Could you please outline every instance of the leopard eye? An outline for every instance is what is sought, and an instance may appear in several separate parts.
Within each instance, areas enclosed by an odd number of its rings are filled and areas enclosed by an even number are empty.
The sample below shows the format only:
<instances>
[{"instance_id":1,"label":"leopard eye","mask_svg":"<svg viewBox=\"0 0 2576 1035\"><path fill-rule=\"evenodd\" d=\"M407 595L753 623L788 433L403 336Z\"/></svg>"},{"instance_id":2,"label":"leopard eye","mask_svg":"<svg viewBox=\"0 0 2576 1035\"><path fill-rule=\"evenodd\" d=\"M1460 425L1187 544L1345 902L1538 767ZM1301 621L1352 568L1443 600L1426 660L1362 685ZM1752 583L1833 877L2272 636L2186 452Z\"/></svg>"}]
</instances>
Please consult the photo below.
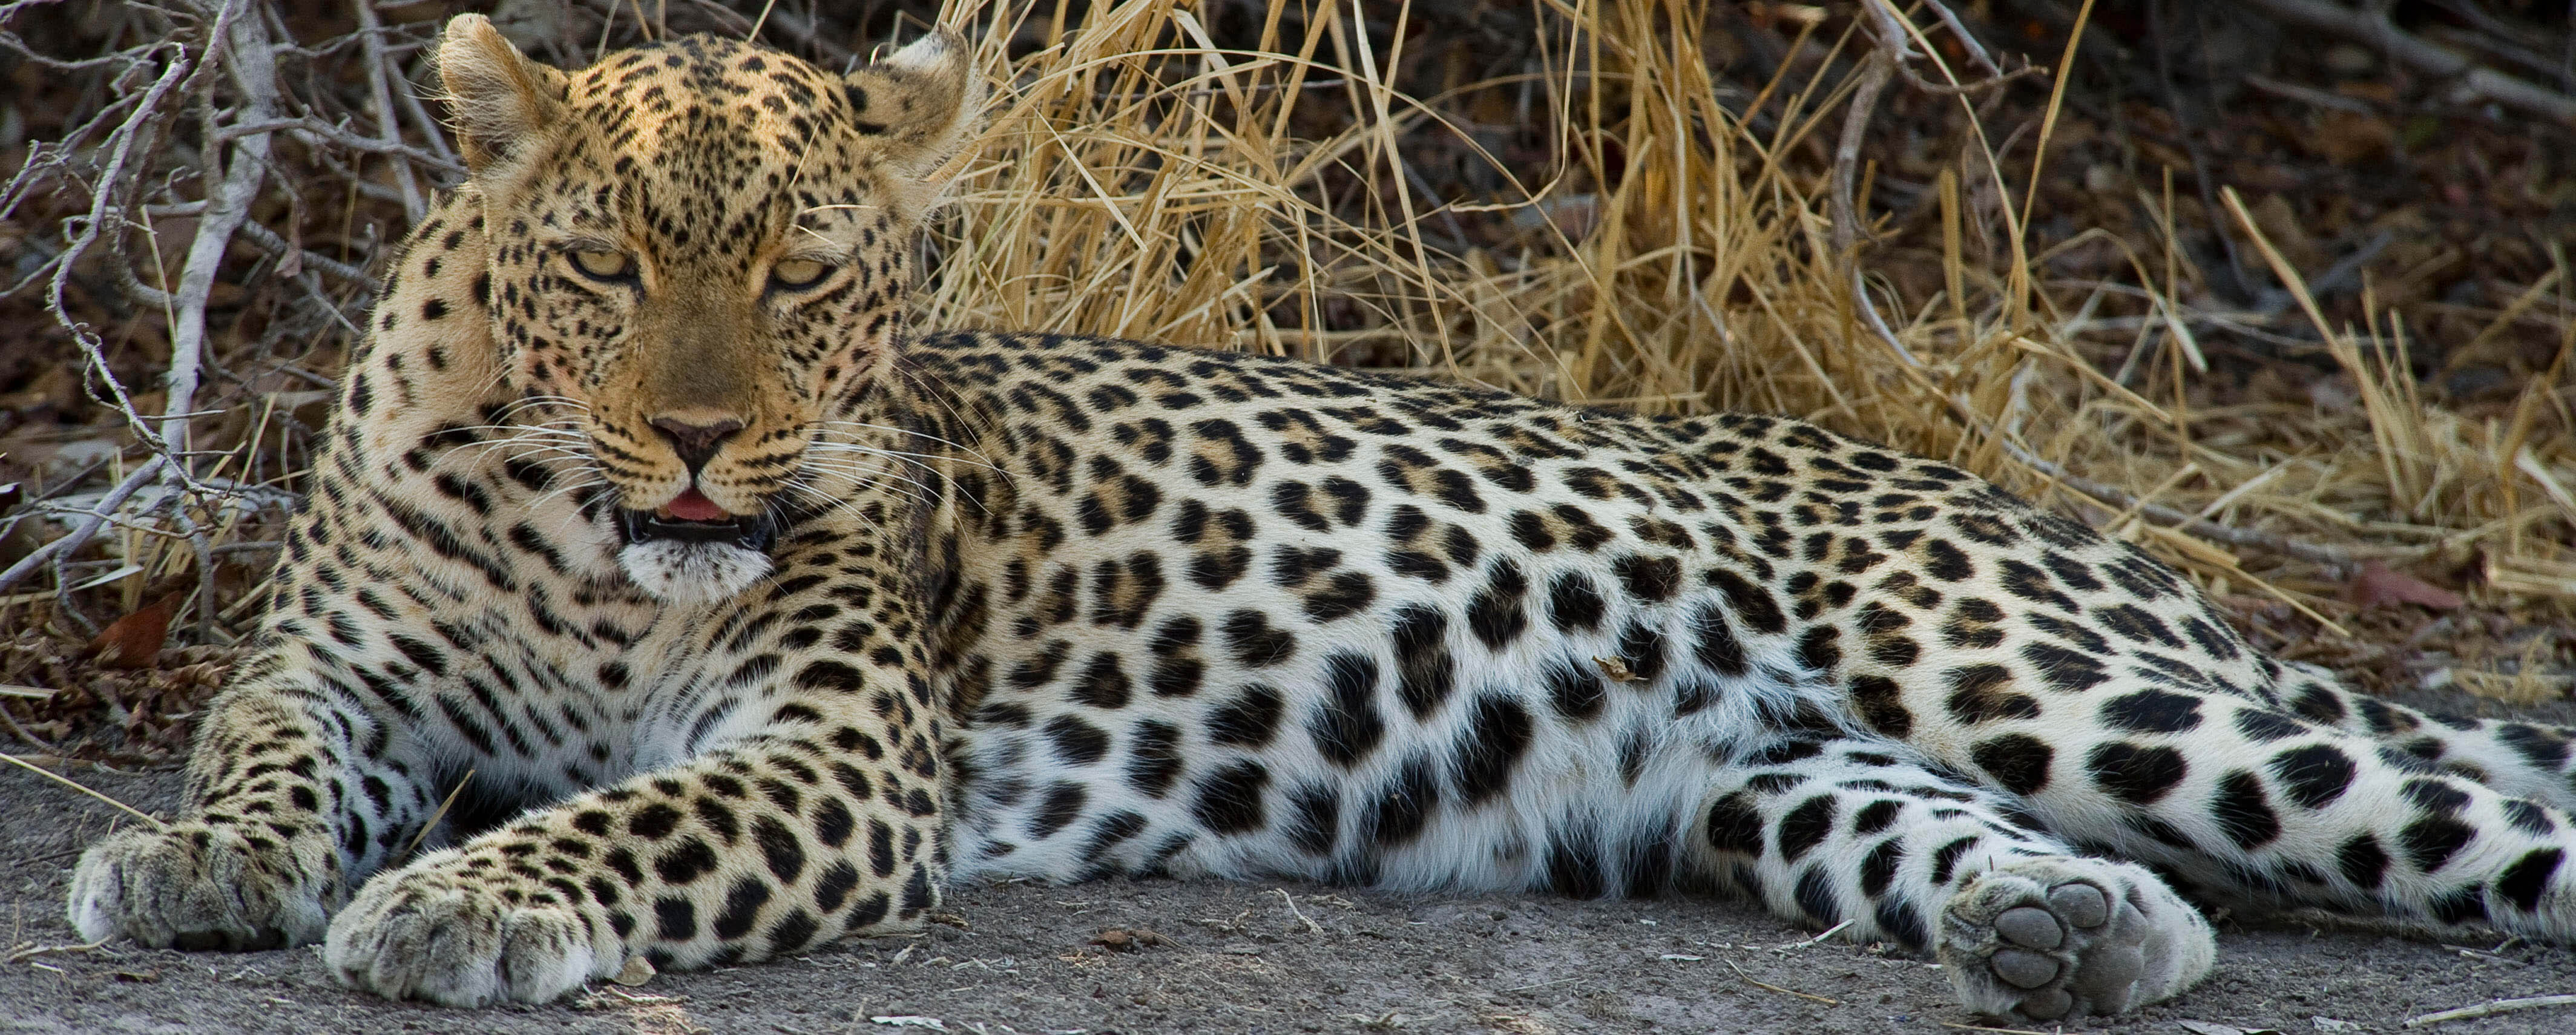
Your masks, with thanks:
<instances>
[{"instance_id":1,"label":"leopard eye","mask_svg":"<svg viewBox=\"0 0 2576 1035\"><path fill-rule=\"evenodd\" d=\"M620 279L627 276L633 271L633 260L627 253L608 250L576 250L569 253L573 265L587 276L604 280Z\"/></svg>"},{"instance_id":2,"label":"leopard eye","mask_svg":"<svg viewBox=\"0 0 2576 1035\"><path fill-rule=\"evenodd\" d=\"M803 288L813 285L830 272L830 267L819 261L804 259L788 259L773 265L770 278L780 286L790 288Z\"/></svg>"}]
</instances>

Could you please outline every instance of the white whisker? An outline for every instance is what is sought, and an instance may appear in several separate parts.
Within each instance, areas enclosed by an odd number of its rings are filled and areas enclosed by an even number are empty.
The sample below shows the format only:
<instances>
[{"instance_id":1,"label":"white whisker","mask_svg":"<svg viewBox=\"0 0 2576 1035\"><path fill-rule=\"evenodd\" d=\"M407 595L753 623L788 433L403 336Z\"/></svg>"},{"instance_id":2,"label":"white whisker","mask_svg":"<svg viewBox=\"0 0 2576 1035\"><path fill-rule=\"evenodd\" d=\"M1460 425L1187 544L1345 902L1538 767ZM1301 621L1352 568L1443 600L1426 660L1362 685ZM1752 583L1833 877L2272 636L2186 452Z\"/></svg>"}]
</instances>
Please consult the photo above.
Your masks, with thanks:
<instances>
[{"instance_id":1,"label":"white whisker","mask_svg":"<svg viewBox=\"0 0 2576 1035\"><path fill-rule=\"evenodd\" d=\"M817 487L806 483L800 479L792 479L787 483L789 488L827 506L830 511L844 515L855 520L866 520L858 508L856 500L824 491ZM868 483L862 479L863 487L876 489L920 505L928 505L928 502L894 486Z\"/></svg>"},{"instance_id":2,"label":"white whisker","mask_svg":"<svg viewBox=\"0 0 2576 1035\"><path fill-rule=\"evenodd\" d=\"M931 474L942 474L930 461L940 458L923 454L907 453L845 443L817 443L809 443L809 453L838 453L879 457L911 465Z\"/></svg>"},{"instance_id":3,"label":"white whisker","mask_svg":"<svg viewBox=\"0 0 2576 1035\"><path fill-rule=\"evenodd\" d=\"M572 480L551 489L530 501L529 508L534 509L560 495L594 485L607 488L612 488L601 470L595 465L587 465L582 469L573 473L588 473L591 477L587 480ZM560 475L550 473L550 479L560 480Z\"/></svg>"},{"instance_id":4,"label":"white whisker","mask_svg":"<svg viewBox=\"0 0 2576 1035\"><path fill-rule=\"evenodd\" d=\"M845 435L852 433L838 429L853 428L883 432L923 439L946 448L951 451L943 454L914 453L900 450L884 450L897 455L952 460L985 468L1005 477L1011 476L978 451L942 437L918 431L859 421L818 420L812 423L828 432ZM852 446L858 443L830 443L834 445Z\"/></svg>"},{"instance_id":5,"label":"white whisker","mask_svg":"<svg viewBox=\"0 0 2576 1035\"><path fill-rule=\"evenodd\" d=\"M929 486L886 467L863 467L844 461L828 461L808 457L807 465L827 472L839 474L860 484L863 488L872 487L898 492L914 502L926 505L933 504L938 496ZM878 479L889 479L911 487L913 492L903 492Z\"/></svg>"}]
</instances>

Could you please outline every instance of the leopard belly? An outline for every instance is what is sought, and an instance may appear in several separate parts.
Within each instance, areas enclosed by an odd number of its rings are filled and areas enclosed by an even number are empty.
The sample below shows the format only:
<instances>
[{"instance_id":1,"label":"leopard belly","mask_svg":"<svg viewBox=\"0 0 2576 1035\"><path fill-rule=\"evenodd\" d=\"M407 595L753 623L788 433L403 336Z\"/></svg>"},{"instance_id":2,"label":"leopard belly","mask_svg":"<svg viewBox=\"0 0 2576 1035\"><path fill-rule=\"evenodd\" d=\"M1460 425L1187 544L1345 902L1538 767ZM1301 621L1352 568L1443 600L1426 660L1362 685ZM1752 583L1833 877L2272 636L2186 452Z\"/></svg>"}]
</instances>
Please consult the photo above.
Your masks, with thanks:
<instances>
[{"instance_id":1,"label":"leopard belly","mask_svg":"<svg viewBox=\"0 0 2576 1035\"><path fill-rule=\"evenodd\" d=\"M958 335L917 342L917 369L947 384L991 471L962 468L952 601L951 691L967 718L956 734L959 872L1067 880L1120 872L1301 877L1400 889L1554 889L1591 896L1731 880L1681 844L1715 773L1786 760L1821 739L1865 738L1876 754L1929 767L1923 753L1871 728L1852 692L1911 649L1890 609L1856 601L1852 584L1865 575L1930 609L1918 570L1943 566L1923 500L1987 490L1935 464L1904 500L1869 482L1870 514L1811 489L1771 510L1744 498L1773 492L1768 478L1729 488L1723 466L1811 465L1817 453L1895 464L1894 456L1782 422L1783 442L1749 449L1715 422L1660 421L1417 384L1355 404L1311 368L1111 342ZM2264 678L2242 655L2203 679L2231 694ZM1152 372L1182 362L1195 368L1185 390L1163 386ZM2193 601L2157 586L2177 624L2197 619ZM1845 579L1789 570L1811 552ZM2094 539L2082 545L2115 561L2123 552ZM1868 538L1829 532L1850 516Z\"/></svg>"},{"instance_id":2,"label":"leopard belly","mask_svg":"<svg viewBox=\"0 0 2576 1035\"><path fill-rule=\"evenodd\" d=\"M1693 595L1665 607L1604 607L1595 629L1556 631L1544 592L1472 611L1468 594L1424 588L1331 630L1293 620L1257 627L1244 615L1299 615L1296 605L1262 584L1240 593L1178 594L1166 619L1061 638L1012 639L987 652L997 683L959 739L963 799L956 850L961 872L1071 880L1118 873L1304 878L1404 890L1553 888L1583 895L1659 890L1675 873L1674 843L1712 773L1773 744L1799 722L1832 728L1840 696L1777 642L1746 644L1745 670L1726 675L1686 650L1637 674L1625 665L1643 635L1691 645ZM1197 657L1183 656L1195 624Z\"/></svg>"}]
</instances>

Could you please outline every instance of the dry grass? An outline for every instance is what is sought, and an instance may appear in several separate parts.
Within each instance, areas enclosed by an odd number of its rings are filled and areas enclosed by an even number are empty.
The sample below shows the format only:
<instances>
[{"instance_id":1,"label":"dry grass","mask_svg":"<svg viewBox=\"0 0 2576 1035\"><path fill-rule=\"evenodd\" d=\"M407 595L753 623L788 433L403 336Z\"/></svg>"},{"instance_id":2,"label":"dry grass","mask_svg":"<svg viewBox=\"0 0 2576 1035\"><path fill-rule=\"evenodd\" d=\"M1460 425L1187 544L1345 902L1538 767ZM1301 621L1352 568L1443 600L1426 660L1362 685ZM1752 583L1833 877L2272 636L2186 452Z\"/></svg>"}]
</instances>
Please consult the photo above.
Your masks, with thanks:
<instances>
[{"instance_id":1,"label":"dry grass","mask_svg":"<svg viewBox=\"0 0 2576 1035\"><path fill-rule=\"evenodd\" d=\"M2423 399L2405 371L2409 329L2391 322L2335 327L2310 303L2317 335L2346 373L2360 404L2339 409L2266 403L2197 410L2187 400L2205 365L2174 287L2201 279L2179 252L2133 254L2123 300L2136 343L2123 370L2093 360L2107 285L2052 291L2020 248L2015 206L2028 187L1999 179L1997 161L1965 162L1939 183L1945 291L1912 299L1873 283L1872 302L1893 323L1893 344L1868 331L1831 240L1830 171L1812 157L1838 129L1848 84L1831 76L1723 85L1702 60L1700 4L1606 0L1547 4L1539 23L1542 71L1514 82L1458 83L1457 95L1512 90L1535 97L1522 111L1551 128L1561 163L1497 170L1512 186L1490 197L1427 197L1404 165L1425 138L1474 135L1388 83L1403 54L1355 52L1335 7L1240 52L1211 50L1189 8L1151 2L1103 6L1075 24L1031 23L1020 4L951 3L947 18L978 27L1001 92L938 240L947 273L927 301L932 321L1104 333L1393 365L1564 400L1676 412L1742 409L1785 413L1950 460L2061 505L2075 504L2230 593L2262 586L2314 603L2344 574L2232 550L2147 521L2132 500L2100 501L2058 486L2030 457L2195 516L2394 565L2477 563L2491 603L2576 615L2576 458L2565 357L2523 387L2505 419L2470 420ZM1443 247L1442 216L1503 211L1541 228L1510 250ZM1285 106L1327 92L1362 117L1331 135L1298 136ZM2549 311L2576 337L2566 277L2549 276L2497 323ZM1972 265L1962 241L1975 233L2009 242L1999 269ZM1007 61L1003 41L1032 32L1043 49ZM2271 268L2299 293L2299 272L2275 261Z\"/></svg>"},{"instance_id":2,"label":"dry grass","mask_svg":"<svg viewBox=\"0 0 2576 1035\"><path fill-rule=\"evenodd\" d=\"M2032 255L2032 162L1979 128L1976 93L1949 99L1968 144L1932 184L1937 255L1835 247L1834 160L1865 39L1832 22L1782 23L1794 57L1773 82L1721 82L1707 56L1726 47L1708 0L1542 0L1495 18L1509 38L1456 39L1457 16L1401 3L1100 2L1076 11L1020 0L951 0L937 17L974 37L999 90L931 243L940 274L923 292L928 323L1078 331L1252 350L1446 377L1570 401L1666 412L1780 412L1954 462L2150 546L2227 599L2279 598L2338 629L2336 596L2361 560L2456 580L2480 607L2562 627L2576 616L2576 437L2568 354L2576 317L2564 256L2478 338L2554 321L2558 357L2502 409L2457 412L2421 395L2405 361L2417 333L2365 295L2366 323L2332 323L2232 194L2225 214L2311 314L2313 326L2268 332L2316 341L2343 373L2305 399L2213 389L2199 337L2242 316L2201 308L2203 275L2177 240L2172 180L2135 191L2152 220L2143 234L2084 233ZM290 273L305 314L234 325L227 415L197 419L196 479L295 488L315 386L274 370L325 375L345 338L315 312L356 321L359 299L302 264ZM65 604L132 608L151 581L195 573L208 557L277 527L202 494L128 512L58 578L116 576L73 596L39 578L0 595L0 627L79 636ZM409 156L360 153L344 139L287 140L292 161L353 176L343 213L271 202L253 222L323 253L314 228L337 220L345 259L361 212L398 224L409 175L435 182L444 145L420 126L390 119ZM598 2L570 9L539 53L573 57L649 31ZM847 54L800 4L769 12L763 37L820 59ZM247 627L249 595L205 579L197 634L221 642ZM2049 279L2052 252L2108 245L2123 253L2126 275L2077 283ZM746 32L763 8L655 7L668 25ZM1882 274L1891 262L1931 263L1938 290L1910 295ZM318 88L370 111L364 87L345 75ZM394 57L421 82L418 23ZM184 202L195 186L165 183L135 202ZM1860 165L1855 205L1867 219L1876 165ZM167 217L134 215L145 236L185 232ZM0 565L33 542L0 528ZM168 336L145 311L130 334ZM2237 533L2175 528L2188 515ZM2018 153L2050 154L2045 128ZM1474 59L1489 49L1510 52L1507 68ZM148 455L129 446L109 476Z\"/></svg>"}]
</instances>

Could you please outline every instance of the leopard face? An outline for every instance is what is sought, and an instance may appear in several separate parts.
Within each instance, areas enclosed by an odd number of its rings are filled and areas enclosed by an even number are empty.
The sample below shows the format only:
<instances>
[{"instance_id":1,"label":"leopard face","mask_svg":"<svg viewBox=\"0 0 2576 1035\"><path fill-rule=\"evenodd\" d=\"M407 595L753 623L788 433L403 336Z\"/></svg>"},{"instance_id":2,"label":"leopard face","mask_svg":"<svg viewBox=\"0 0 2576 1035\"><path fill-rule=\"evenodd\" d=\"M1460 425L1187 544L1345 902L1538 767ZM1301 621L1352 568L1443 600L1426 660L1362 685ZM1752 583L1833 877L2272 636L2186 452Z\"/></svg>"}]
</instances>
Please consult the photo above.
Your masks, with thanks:
<instances>
[{"instance_id":1,"label":"leopard face","mask_svg":"<svg viewBox=\"0 0 2576 1035\"><path fill-rule=\"evenodd\" d=\"M980 92L956 37L935 34L850 75L834 75L758 47L701 35L633 51L571 73L530 62L487 26L449 36L440 58L482 210L490 267L476 294L488 310L500 375L521 400L515 423L556 430L554 462L582 469L613 491L620 564L637 583L664 600L722 599L769 572L779 510L803 489L811 504L829 495L813 483L854 463L830 461L837 407L886 374L912 274L907 248L934 193L923 177L952 151Z\"/></svg>"}]
</instances>

